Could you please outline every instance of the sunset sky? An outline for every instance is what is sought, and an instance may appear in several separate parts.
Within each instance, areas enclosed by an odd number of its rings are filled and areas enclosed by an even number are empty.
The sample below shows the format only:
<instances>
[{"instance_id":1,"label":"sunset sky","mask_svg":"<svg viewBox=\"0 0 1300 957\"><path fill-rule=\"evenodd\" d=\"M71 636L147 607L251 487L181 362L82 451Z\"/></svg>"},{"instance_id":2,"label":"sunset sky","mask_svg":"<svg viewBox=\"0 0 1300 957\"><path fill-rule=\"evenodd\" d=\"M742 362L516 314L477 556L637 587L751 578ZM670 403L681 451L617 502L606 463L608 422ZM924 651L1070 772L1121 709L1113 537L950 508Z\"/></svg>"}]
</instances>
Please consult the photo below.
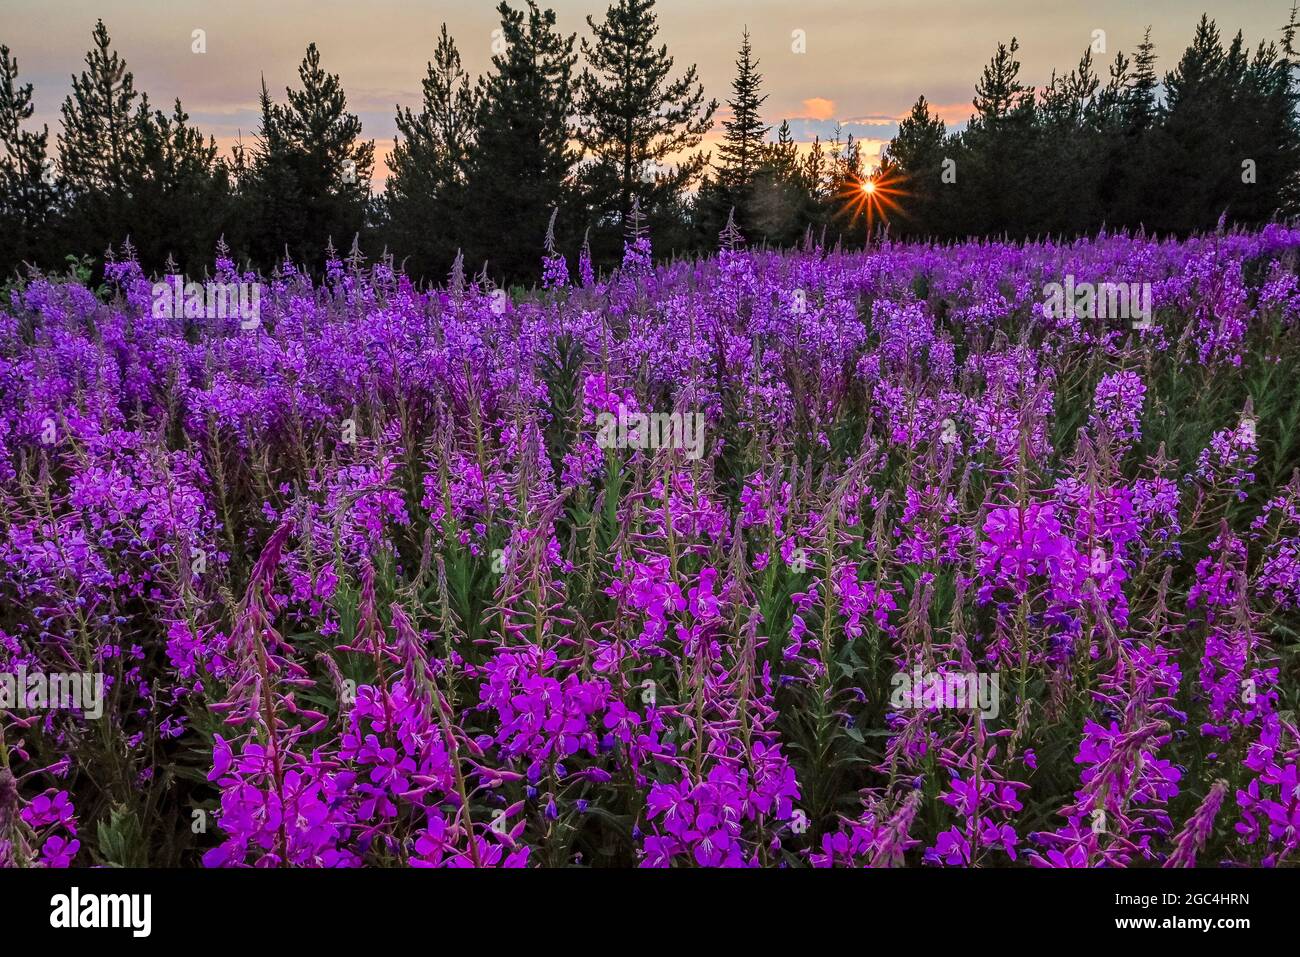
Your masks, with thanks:
<instances>
[{"instance_id":1,"label":"sunset sky","mask_svg":"<svg viewBox=\"0 0 1300 957\"><path fill-rule=\"evenodd\" d=\"M660 35L679 65L697 64L708 95L726 102L742 28L748 24L768 95L763 117L774 126L788 118L799 141L830 137L836 125L864 141L868 160L873 160L919 94L924 94L949 124L961 123L970 115L973 86L998 41L1019 36L1025 82L1045 84L1053 67L1071 69L1097 30L1105 30L1106 62L1120 49L1130 54L1150 24L1162 73L1174 66L1203 10L1216 19L1225 39L1241 29L1249 46L1277 38L1290 9L1287 0L1095 0L1086 4L1031 0L659 0ZM23 82L34 82L38 120L58 130L58 108L84 58L96 17L104 17L117 49L155 105L166 109L178 95L193 120L227 149L238 137L251 144L258 120L256 102L260 74L281 101L309 41L317 42L326 68L341 75L351 109L360 115L380 157L377 181L384 177L382 158L391 149L396 105L418 105L420 83L441 22L446 22L472 75L488 69L496 17L493 0L361 0L284 0L201 2L190 0L0 0L0 39L18 58ZM551 0L563 30L587 37L586 14L600 17L608 3L597 0ZM207 53L191 52L195 29L206 30ZM794 30L805 31L806 54L791 51Z\"/></svg>"}]
</instances>

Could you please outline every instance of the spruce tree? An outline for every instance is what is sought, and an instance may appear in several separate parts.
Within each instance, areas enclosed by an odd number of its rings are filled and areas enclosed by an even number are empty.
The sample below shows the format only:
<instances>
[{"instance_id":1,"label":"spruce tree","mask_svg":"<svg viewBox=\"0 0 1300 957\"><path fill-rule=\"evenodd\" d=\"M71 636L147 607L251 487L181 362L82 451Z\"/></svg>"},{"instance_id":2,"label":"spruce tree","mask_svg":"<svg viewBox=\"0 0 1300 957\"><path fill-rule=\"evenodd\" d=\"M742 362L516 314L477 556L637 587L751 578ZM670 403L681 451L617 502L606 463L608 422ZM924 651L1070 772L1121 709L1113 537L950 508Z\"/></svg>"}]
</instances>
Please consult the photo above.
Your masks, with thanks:
<instances>
[{"instance_id":1,"label":"spruce tree","mask_svg":"<svg viewBox=\"0 0 1300 957\"><path fill-rule=\"evenodd\" d=\"M709 159L700 151L680 158L672 169L662 169L666 161L695 149L712 124L716 100L706 101L694 64L675 80L670 78L674 62L665 45L654 46L658 30L653 0L616 0L599 24L590 16L586 19L594 35L594 43L582 40L582 50L589 64L578 81L579 139L593 161L582 171L588 204L597 218L615 213L620 221L629 213L636 198L653 225L665 206L675 207L683 192L698 180Z\"/></svg>"},{"instance_id":2,"label":"spruce tree","mask_svg":"<svg viewBox=\"0 0 1300 957\"><path fill-rule=\"evenodd\" d=\"M760 162L763 143L770 128L763 123L759 110L768 97L760 94L762 76L757 72L758 62L753 59L749 32L746 27L736 65L737 74L732 84L732 97L727 101L732 115L723 122L724 137L718 153L717 180L725 189L742 190L749 184Z\"/></svg>"},{"instance_id":3,"label":"spruce tree","mask_svg":"<svg viewBox=\"0 0 1300 957\"><path fill-rule=\"evenodd\" d=\"M419 112L399 107L396 118L399 133L389 160L390 173L384 198L387 221L387 240L391 248L402 250L411 274L423 278L443 275L463 242L463 195L468 158L475 134L476 99L456 46L443 23L433 59L422 82L422 104Z\"/></svg>"},{"instance_id":4,"label":"spruce tree","mask_svg":"<svg viewBox=\"0 0 1300 957\"><path fill-rule=\"evenodd\" d=\"M72 91L61 106L62 130L58 138L62 174L68 193L69 208L61 241L79 254L97 255L110 246L124 241L129 231L129 183L140 174L142 123L148 115L147 98L142 99L124 60L112 48L111 39L103 20L98 21L93 32L93 47L85 56L86 69L72 80Z\"/></svg>"},{"instance_id":5,"label":"spruce tree","mask_svg":"<svg viewBox=\"0 0 1300 957\"><path fill-rule=\"evenodd\" d=\"M33 115L32 84L18 85L18 60L11 56L8 46L0 45L0 275L8 275L24 261L40 261L50 252L45 247L46 232L56 212L57 182L52 159L48 157L48 127L37 133L23 128Z\"/></svg>"},{"instance_id":6,"label":"spruce tree","mask_svg":"<svg viewBox=\"0 0 1300 957\"><path fill-rule=\"evenodd\" d=\"M923 234L943 231L937 214L941 183L944 142L947 134L943 120L932 113L925 96L921 94L908 115L900 122L898 131L882 155L882 179L898 179L898 188L904 195L900 204L904 212L898 224L898 231Z\"/></svg>"},{"instance_id":7,"label":"spruce tree","mask_svg":"<svg viewBox=\"0 0 1300 957\"><path fill-rule=\"evenodd\" d=\"M538 275L539 251L553 207L560 209L558 233L572 235L571 196L571 177L577 157L572 141L574 35L560 35L553 10L540 10L534 0L527 0L526 10L514 10L505 1L498 5L504 50L492 56L493 71L479 82L478 137L467 171L467 209L472 210L470 262L490 260L490 271L511 280L533 279Z\"/></svg>"}]
</instances>

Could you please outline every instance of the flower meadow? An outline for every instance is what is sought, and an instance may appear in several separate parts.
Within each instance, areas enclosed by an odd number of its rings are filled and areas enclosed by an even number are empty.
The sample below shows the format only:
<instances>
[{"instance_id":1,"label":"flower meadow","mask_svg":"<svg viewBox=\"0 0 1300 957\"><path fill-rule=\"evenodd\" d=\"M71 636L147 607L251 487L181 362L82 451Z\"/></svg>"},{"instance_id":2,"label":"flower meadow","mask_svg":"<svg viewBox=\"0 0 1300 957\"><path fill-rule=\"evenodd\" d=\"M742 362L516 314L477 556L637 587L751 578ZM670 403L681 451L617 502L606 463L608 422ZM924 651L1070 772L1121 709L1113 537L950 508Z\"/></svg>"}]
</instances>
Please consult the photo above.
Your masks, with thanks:
<instances>
[{"instance_id":1,"label":"flower meadow","mask_svg":"<svg viewBox=\"0 0 1300 957\"><path fill-rule=\"evenodd\" d=\"M1093 867L1284 866L1300 863L1300 280L1300 229L1276 226L1173 240L1121 234L1068 242L929 244L879 241L865 249L748 250L732 228L714 258L654 265L648 235L630 237L621 268L605 275L548 251L542 288L502 290L456 266L441 288L416 287L392 262L330 257L320 279L288 261L268 277L244 273L219 248L211 281L259 285L259 317L175 309L181 284L143 274L126 249L103 277L30 275L0 302L0 672L27 676L0 710L0 865L274 867ZM1071 282L1150 284L1150 322L1045 307L1044 286ZM33 706L33 676L102 674L102 708Z\"/></svg>"}]
</instances>

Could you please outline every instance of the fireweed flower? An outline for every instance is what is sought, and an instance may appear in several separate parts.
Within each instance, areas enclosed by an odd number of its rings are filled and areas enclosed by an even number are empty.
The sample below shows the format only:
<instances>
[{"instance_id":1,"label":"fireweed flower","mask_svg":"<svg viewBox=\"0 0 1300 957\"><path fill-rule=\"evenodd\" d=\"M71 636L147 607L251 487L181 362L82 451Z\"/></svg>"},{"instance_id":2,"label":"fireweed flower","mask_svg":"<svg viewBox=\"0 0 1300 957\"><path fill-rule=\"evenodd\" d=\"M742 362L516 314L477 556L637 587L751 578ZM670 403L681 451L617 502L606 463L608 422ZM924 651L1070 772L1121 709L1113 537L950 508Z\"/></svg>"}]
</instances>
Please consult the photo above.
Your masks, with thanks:
<instances>
[{"instance_id":1,"label":"fireweed flower","mask_svg":"<svg viewBox=\"0 0 1300 957\"><path fill-rule=\"evenodd\" d=\"M1213 784L1202 803L1188 820L1183 829L1175 839L1175 849L1163 864L1166 868L1189 867L1195 866L1197 855L1212 834L1214 825L1228 788L1228 783L1221 779Z\"/></svg>"},{"instance_id":2,"label":"fireweed flower","mask_svg":"<svg viewBox=\"0 0 1300 957\"><path fill-rule=\"evenodd\" d=\"M920 490L910 485L905 490L905 504L893 533L898 539L895 545L895 554L899 560L909 564L924 565L933 562L944 564L955 564L959 562L964 548L971 538L971 529L960 521L960 508L957 498L952 494L930 484Z\"/></svg>"},{"instance_id":3,"label":"fireweed flower","mask_svg":"<svg viewBox=\"0 0 1300 957\"><path fill-rule=\"evenodd\" d=\"M889 614L897 608L892 594L873 582L860 583L858 573L852 565L846 565L840 568L835 584L835 591L846 619L844 630L846 637L853 639L859 637L864 631L863 619L867 618L874 622L875 626L890 635L893 630L890 625Z\"/></svg>"},{"instance_id":4,"label":"fireweed flower","mask_svg":"<svg viewBox=\"0 0 1300 957\"><path fill-rule=\"evenodd\" d=\"M838 867L900 867L907 852L920 842L909 837L909 832L920 804L920 792L912 792L891 815L883 806L883 802L874 802L857 819L849 820L839 830L822 835L820 850L810 852L809 859L812 866L820 868Z\"/></svg>"},{"instance_id":5,"label":"fireweed flower","mask_svg":"<svg viewBox=\"0 0 1300 957\"><path fill-rule=\"evenodd\" d=\"M1140 422L1146 389L1137 373L1122 371L1103 376L1096 388L1094 398L1094 410L1089 421L1093 429L1104 427L1107 433L1121 444L1128 445L1141 439Z\"/></svg>"},{"instance_id":6,"label":"fireweed flower","mask_svg":"<svg viewBox=\"0 0 1300 957\"><path fill-rule=\"evenodd\" d=\"M150 278L126 249L106 263L103 295L62 277L28 276L0 304L0 673L104 673L103 724L77 711L22 708L0 687L0 866L63 866L101 861L102 780L131 782L131 804L152 850L192 846L165 831L188 813L167 787L179 774L206 773L208 829L184 862L221 866L544 866L603 858L647 866L1095 866L1295 863L1300 820L1285 638L1300 600L1300 492L1278 485L1291 469L1275 383L1294 379L1298 288L1290 270L1300 231L1284 225L1170 241L1120 234L1070 242L922 244L881 239L864 252L748 248L733 221L715 257L654 265L651 237L635 223L620 264L599 278L585 243L572 282L564 256L546 249L541 291L508 297L457 262L443 288L428 288L357 252L253 276L218 249L215 276L262 285L260 325L153 317ZM1150 283L1157 323L1139 332L1041 310L1041 287L1065 274ZM949 673L1000 672L1000 715L888 707L891 668ZM598 415L620 409L698 411L709 431L699 460L667 450L605 449L596 441ZM1216 398L1248 381L1266 417L1225 422Z\"/></svg>"},{"instance_id":7,"label":"fireweed flower","mask_svg":"<svg viewBox=\"0 0 1300 957\"><path fill-rule=\"evenodd\" d=\"M1261 863L1268 867L1296 859L1300 844L1300 737L1294 725L1271 716L1264 723L1257 741L1243 763L1255 775L1246 788L1237 790L1236 801L1242 817L1233 827L1246 844L1263 844L1269 849Z\"/></svg>"},{"instance_id":8,"label":"fireweed flower","mask_svg":"<svg viewBox=\"0 0 1300 957\"><path fill-rule=\"evenodd\" d=\"M1255 482L1255 474L1251 470L1257 462L1257 440L1255 419L1248 410L1236 427L1214 433L1209 444L1198 456L1194 478L1214 488L1222 488L1234 495L1240 502L1247 498L1245 487Z\"/></svg>"}]
</instances>

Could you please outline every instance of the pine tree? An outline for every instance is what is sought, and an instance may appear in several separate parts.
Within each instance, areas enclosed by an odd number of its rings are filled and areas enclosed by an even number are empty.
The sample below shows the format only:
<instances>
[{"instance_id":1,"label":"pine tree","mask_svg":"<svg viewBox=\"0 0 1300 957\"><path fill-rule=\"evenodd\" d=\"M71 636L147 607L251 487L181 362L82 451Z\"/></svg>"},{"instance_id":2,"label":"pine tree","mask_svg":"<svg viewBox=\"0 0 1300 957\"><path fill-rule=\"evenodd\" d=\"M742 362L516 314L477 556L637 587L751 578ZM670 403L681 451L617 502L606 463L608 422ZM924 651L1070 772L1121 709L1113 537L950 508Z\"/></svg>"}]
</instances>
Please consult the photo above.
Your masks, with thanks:
<instances>
[{"instance_id":1,"label":"pine tree","mask_svg":"<svg viewBox=\"0 0 1300 957\"><path fill-rule=\"evenodd\" d=\"M1019 82L1020 63L1016 58L1019 48L1018 40L1013 37L1009 45L1000 43L994 56L986 66L977 85L974 101L978 121L985 126L991 126L1009 119L1024 109L1027 104L1032 104L1032 89Z\"/></svg>"},{"instance_id":2,"label":"pine tree","mask_svg":"<svg viewBox=\"0 0 1300 957\"><path fill-rule=\"evenodd\" d=\"M1153 143L1153 160L1144 177L1144 222L1158 229L1176 231L1213 227L1228 204L1228 177L1234 164L1222 151L1207 149L1207 130L1219 131L1234 120L1228 57L1215 22L1203 15L1197 26L1193 39L1177 64L1164 78L1166 101L1161 124Z\"/></svg>"},{"instance_id":3,"label":"pine tree","mask_svg":"<svg viewBox=\"0 0 1300 957\"><path fill-rule=\"evenodd\" d=\"M882 179L900 179L899 189L905 193L904 216L897 225L900 231L918 233L937 233L943 230L937 216L937 201L940 193L944 144L947 136L946 127L942 119L931 113L929 104L923 94L918 99L907 117L900 122L898 131L882 155Z\"/></svg>"},{"instance_id":4,"label":"pine tree","mask_svg":"<svg viewBox=\"0 0 1300 957\"><path fill-rule=\"evenodd\" d=\"M436 181L445 182L462 178L468 153L473 141L476 103L468 75L463 67L460 54L444 23L441 28L433 60L427 64L426 75L422 82L422 111L416 115L408 108L399 108L396 119L399 132L405 139L397 144L389 165L399 167L408 159L415 165L426 164L436 173Z\"/></svg>"},{"instance_id":5,"label":"pine tree","mask_svg":"<svg viewBox=\"0 0 1300 957\"><path fill-rule=\"evenodd\" d=\"M296 174L292 148L286 133L282 107L273 102L263 77L259 94L260 123L248 162L242 148L235 154L240 213L234 238L236 247L244 249L251 260L267 270L278 263L287 245L300 243L308 231L306 212Z\"/></svg>"},{"instance_id":6,"label":"pine tree","mask_svg":"<svg viewBox=\"0 0 1300 957\"><path fill-rule=\"evenodd\" d=\"M422 83L423 97L420 113L399 107L396 118L399 133L389 160L390 174L384 195L388 244L403 251L411 275L427 278L443 274L463 242L463 195L469 152L474 141L476 100L456 46L443 23L435 52Z\"/></svg>"},{"instance_id":7,"label":"pine tree","mask_svg":"<svg viewBox=\"0 0 1300 957\"><path fill-rule=\"evenodd\" d=\"M1115 226L1136 229L1142 225L1142 208L1145 203L1143 178L1147 169L1155 165L1157 160L1152 153L1151 132L1160 120L1160 105L1157 97L1159 82L1155 69L1156 57L1148 26L1131 61L1120 51L1109 70L1108 83L1098 95L1094 112L1094 123L1099 135L1089 146L1095 154L1092 159L1097 169L1097 200L1092 214Z\"/></svg>"},{"instance_id":8,"label":"pine tree","mask_svg":"<svg viewBox=\"0 0 1300 957\"><path fill-rule=\"evenodd\" d=\"M1293 51L1289 49L1296 25L1296 8L1283 31L1283 46L1280 50L1276 43L1260 43L1251 57L1235 39L1225 58L1223 80L1230 102L1223 130L1222 150L1224 171L1223 190L1229 215L1235 220L1257 223L1295 211L1296 170L1300 165L1300 91L1297 87ZM1244 167L1249 167L1252 175L1244 177Z\"/></svg>"},{"instance_id":9,"label":"pine tree","mask_svg":"<svg viewBox=\"0 0 1300 957\"><path fill-rule=\"evenodd\" d=\"M1205 14L1198 23L1193 40L1174 70L1165 75L1167 111L1171 115L1180 108L1187 109L1207 105L1216 93L1222 73L1225 55L1216 23Z\"/></svg>"},{"instance_id":10,"label":"pine tree","mask_svg":"<svg viewBox=\"0 0 1300 957\"><path fill-rule=\"evenodd\" d=\"M127 63L113 50L109 33L101 19L93 31L93 46L85 58L87 69L73 79L73 88L61 107L63 130L58 139L67 207L56 242L65 250L95 255L129 240L145 269L158 269L170 255L178 255L196 269L209 257L226 213L227 178L213 142L191 126L178 100L171 116L150 109L147 95L136 91Z\"/></svg>"},{"instance_id":11,"label":"pine tree","mask_svg":"<svg viewBox=\"0 0 1300 957\"><path fill-rule=\"evenodd\" d=\"M361 140L362 125L358 115L349 112L340 77L323 69L318 48L311 42L298 69L301 89L286 88L287 103L274 103L263 79L259 98L261 119L252 159L239 176L241 241L255 262L268 269L286 254L309 267L322 268L326 248L332 239L337 247L349 243L366 227L370 204L370 181L374 160L374 142Z\"/></svg>"},{"instance_id":12,"label":"pine tree","mask_svg":"<svg viewBox=\"0 0 1300 957\"><path fill-rule=\"evenodd\" d=\"M675 207L684 191L699 179L708 162L708 155L698 152L682 157L697 147L712 124L717 101L706 101L694 64L675 80L670 78L674 62L665 45L654 46L658 30L653 0L616 0L600 23L587 16L596 42L582 41L582 50L590 66L578 80L578 104L582 118L577 135L593 161L582 171L590 206L597 217L615 212L621 220L630 210L635 198L652 222L663 206ZM672 169L660 168L671 157L681 157Z\"/></svg>"},{"instance_id":13,"label":"pine tree","mask_svg":"<svg viewBox=\"0 0 1300 957\"><path fill-rule=\"evenodd\" d=\"M937 179L939 171L938 160L946 133L946 128L942 119L931 113L926 97L922 95L918 99L907 116L900 122L898 131L891 141L885 153L884 162L911 178L924 176L933 171Z\"/></svg>"},{"instance_id":14,"label":"pine tree","mask_svg":"<svg viewBox=\"0 0 1300 957\"><path fill-rule=\"evenodd\" d=\"M1276 121L1284 144L1279 151L1276 193L1279 213L1293 216L1300 207L1300 84L1296 81L1300 73L1300 51L1295 43L1300 32L1300 2L1294 2L1287 21L1282 30L1282 43L1274 65L1275 77L1273 88Z\"/></svg>"},{"instance_id":15,"label":"pine tree","mask_svg":"<svg viewBox=\"0 0 1300 957\"><path fill-rule=\"evenodd\" d=\"M746 27L739 56L736 62L737 74L732 84L733 96L727 101L732 115L723 122L725 134L719 152L717 179L724 188L742 191L749 183L760 162L763 142L770 128L763 123L759 111L768 96L759 94L763 77L757 72L758 62L753 59L749 32Z\"/></svg>"},{"instance_id":16,"label":"pine tree","mask_svg":"<svg viewBox=\"0 0 1300 957\"><path fill-rule=\"evenodd\" d=\"M792 177L795 173L798 161L798 152L788 120L784 119L778 129L776 142L768 146L764 153L763 164L784 178Z\"/></svg>"},{"instance_id":17,"label":"pine tree","mask_svg":"<svg viewBox=\"0 0 1300 957\"><path fill-rule=\"evenodd\" d=\"M1050 80L1042 94L1038 118L1042 126L1059 133L1080 132L1084 124L1090 120L1095 96L1101 83L1092 64L1092 50L1088 47L1084 52L1077 67L1068 74L1058 75L1054 69Z\"/></svg>"},{"instance_id":18,"label":"pine tree","mask_svg":"<svg viewBox=\"0 0 1300 957\"><path fill-rule=\"evenodd\" d=\"M802 176L797 148L788 121L783 121L778 130L777 141L766 145L749 189L748 221L755 236L774 246L785 247L793 245L817 217L816 203Z\"/></svg>"},{"instance_id":19,"label":"pine tree","mask_svg":"<svg viewBox=\"0 0 1300 957\"><path fill-rule=\"evenodd\" d=\"M526 11L513 10L505 1L498 6L505 49L492 57L493 72L479 82L478 138L467 172L467 208L474 211L471 226L471 261L490 260L493 271L514 280L537 276L538 251L553 206L560 208L559 231L572 230L572 218L564 215L571 205L571 176L577 156L572 146L574 35L564 36L556 31L556 15L551 9L541 11L534 0L527 0Z\"/></svg>"},{"instance_id":20,"label":"pine tree","mask_svg":"<svg viewBox=\"0 0 1300 957\"><path fill-rule=\"evenodd\" d=\"M230 181L227 167L219 160L216 142L191 125L179 99L175 101L171 115L158 111L140 118L140 164L128 177L131 240L143 265L150 270L161 266L169 257L187 271L196 275L210 264L214 249L226 227L230 201Z\"/></svg>"},{"instance_id":21,"label":"pine tree","mask_svg":"<svg viewBox=\"0 0 1300 957\"><path fill-rule=\"evenodd\" d=\"M71 189L79 195L96 194L118 197L138 164L141 132L133 76L117 53L111 49L111 39L103 21L99 19L93 33L94 48L85 55L87 70L73 80L73 89L61 107L63 132L58 139L64 175Z\"/></svg>"},{"instance_id":22,"label":"pine tree","mask_svg":"<svg viewBox=\"0 0 1300 957\"><path fill-rule=\"evenodd\" d=\"M812 144L801 162L799 173L801 180L815 203L821 204L826 199L827 183L827 170L825 149L819 136L815 136Z\"/></svg>"},{"instance_id":23,"label":"pine tree","mask_svg":"<svg viewBox=\"0 0 1300 957\"><path fill-rule=\"evenodd\" d=\"M295 252L314 264L330 237L346 243L356 236L365 224L374 154L374 142L361 140L362 125L358 116L346 110L346 97L338 75L328 73L321 67L319 50L311 43L298 70L302 89L286 89L288 103L271 114L286 145L296 185L305 208L304 234L297 239Z\"/></svg>"},{"instance_id":24,"label":"pine tree","mask_svg":"<svg viewBox=\"0 0 1300 957\"><path fill-rule=\"evenodd\" d=\"M868 236L868 229L874 227L874 223L869 223L863 207L856 200L866 173L860 143L850 134L841 142L841 131L838 125L830 143L828 199L829 205L829 223L834 228L837 241L854 245L864 243Z\"/></svg>"},{"instance_id":25,"label":"pine tree","mask_svg":"<svg viewBox=\"0 0 1300 957\"><path fill-rule=\"evenodd\" d=\"M85 55L86 70L72 79L72 91L61 106L62 130L58 138L62 176L68 195L68 209L60 241L70 250L95 255L128 237L130 230L129 183L140 174L142 125L149 115L147 100L135 91L133 75L111 45L111 39L102 19L93 30L93 48Z\"/></svg>"},{"instance_id":26,"label":"pine tree","mask_svg":"<svg viewBox=\"0 0 1300 957\"><path fill-rule=\"evenodd\" d=\"M1034 162L1038 144L1034 90L1020 81L1019 42L1013 37L1009 44L999 43L994 55L981 73L973 102L976 112L961 137L963 155L958 159L960 170L956 185L963 215L954 225L959 232L989 231L994 233L1022 229L1042 208L1035 203L1032 188L1037 173Z\"/></svg>"},{"instance_id":27,"label":"pine tree","mask_svg":"<svg viewBox=\"0 0 1300 957\"><path fill-rule=\"evenodd\" d=\"M1156 56L1148 25L1133 61L1134 73L1128 88L1126 100L1126 118L1131 129L1139 131L1149 129L1157 120L1159 107L1157 92L1159 82L1155 69Z\"/></svg>"},{"instance_id":28,"label":"pine tree","mask_svg":"<svg viewBox=\"0 0 1300 957\"><path fill-rule=\"evenodd\" d=\"M52 159L47 156L48 127L37 133L24 129L24 125L33 116L32 84L18 85L18 63L7 46L0 45L0 274L8 275L24 261L41 260L48 252L43 245L47 230L56 211L57 185Z\"/></svg>"}]
</instances>

